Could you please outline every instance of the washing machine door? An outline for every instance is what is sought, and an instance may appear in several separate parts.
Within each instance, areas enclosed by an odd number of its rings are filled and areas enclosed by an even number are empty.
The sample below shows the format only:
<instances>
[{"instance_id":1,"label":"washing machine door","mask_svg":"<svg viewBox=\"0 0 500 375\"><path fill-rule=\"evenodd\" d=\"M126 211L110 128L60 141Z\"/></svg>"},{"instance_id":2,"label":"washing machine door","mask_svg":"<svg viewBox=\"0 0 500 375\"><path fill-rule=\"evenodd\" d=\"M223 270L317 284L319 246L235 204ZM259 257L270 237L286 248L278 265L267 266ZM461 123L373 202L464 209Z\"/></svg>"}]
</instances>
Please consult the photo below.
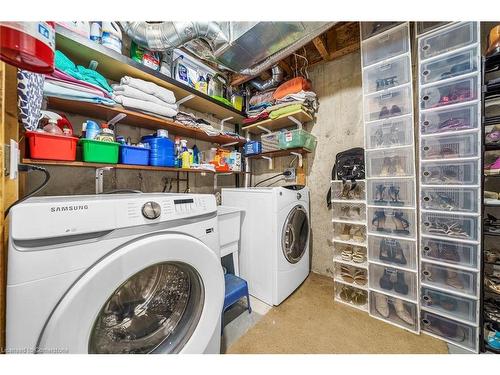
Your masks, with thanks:
<instances>
[{"instance_id":1,"label":"washing machine door","mask_svg":"<svg viewBox=\"0 0 500 375\"><path fill-rule=\"evenodd\" d=\"M282 234L282 240L281 242L283 254L286 260L290 263L294 264L300 261L306 251L309 237L309 221L307 212L302 205L295 205L290 211L284 223Z\"/></svg>"},{"instance_id":2,"label":"washing machine door","mask_svg":"<svg viewBox=\"0 0 500 375\"><path fill-rule=\"evenodd\" d=\"M224 297L224 280L220 260L205 244L194 238L181 234L165 233L143 237L117 249L90 268L67 292L52 313L41 335L38 346L42 351L51 350L73 353L203 353L215 332L220 335L219 326Z\"/></svg>"}]
</instances>

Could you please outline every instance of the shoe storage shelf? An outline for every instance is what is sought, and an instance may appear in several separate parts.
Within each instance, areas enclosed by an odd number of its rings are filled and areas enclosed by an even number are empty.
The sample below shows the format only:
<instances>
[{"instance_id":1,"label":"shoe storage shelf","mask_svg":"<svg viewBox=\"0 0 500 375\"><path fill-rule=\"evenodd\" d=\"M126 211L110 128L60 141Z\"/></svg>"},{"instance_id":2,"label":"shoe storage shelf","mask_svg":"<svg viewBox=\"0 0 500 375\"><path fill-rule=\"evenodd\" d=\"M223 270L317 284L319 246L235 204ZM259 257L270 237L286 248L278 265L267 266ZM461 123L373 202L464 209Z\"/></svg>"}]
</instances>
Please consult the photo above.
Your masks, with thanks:
<instances>
[{"instance_id":1,"label":"shoe storage shelf","mask_svg":"<svg viewBox=\"0 0 500 375\"><path fill-rule=\"evenodd\" d=\"M333 239L334 286L334 300L361 310L368 312L368 257L366 243L366 180L355 181L331 180Z\"/></svg>"},{"instance_id":2,"label":"shoe storage shelf","mask_svg":"<svg viewBox=\"0 0 500 375\"><path fill-rule=\"evenodd\" d=\"M483 255L482 266L482 279L479 283L483 285L482 296L482 310L480 314L481 351L491 353L500 354L500 350L489 344L499 340L494 338L500 324L500 248L498 244L498 237L500 233L500 224L498 220L500 213L500 201L498 193L498 176L500 176L500 101L498 97L500 90L498 79L500 73L499 54L495 53L490 56L485 57L483 61L483 90L482 103L483 115L482 119L483 139L483 166L485 174L483 182L483 193L482 191L484 225L481 250Z\"/></svg>"},{"instance_id":3,"label":"shoe storage shelf","mask_svg":"<svg viewBox=\"0 0 500 375\"><path fill-rule=\"evenodd\" d=\"M482 233L481 226L482 139L481 112L481 58L479 22L454 22L417 36L418 54L418 81L419 177L420 185L418 197L420 206L419 225L420 265L419 269L420 287L420 327L423 332L470 351L479 352L480 282L481 257L480 246Z\"/></svg>"},{"instance_id":4,"label":"shoe storage shelf","mask_svg":"<svg viewBox=\"0 0 500 375\"><path fill-rule=\"evenodd\" d=\"M418 333L419 329L418 286L418 260L416 242L416 206L415 163L412 72L409 23L387 22L364 22L361 27L361 44L365 138L367 245L369 304L370 315L407 330Z\"/></svg>"}]
</instances>

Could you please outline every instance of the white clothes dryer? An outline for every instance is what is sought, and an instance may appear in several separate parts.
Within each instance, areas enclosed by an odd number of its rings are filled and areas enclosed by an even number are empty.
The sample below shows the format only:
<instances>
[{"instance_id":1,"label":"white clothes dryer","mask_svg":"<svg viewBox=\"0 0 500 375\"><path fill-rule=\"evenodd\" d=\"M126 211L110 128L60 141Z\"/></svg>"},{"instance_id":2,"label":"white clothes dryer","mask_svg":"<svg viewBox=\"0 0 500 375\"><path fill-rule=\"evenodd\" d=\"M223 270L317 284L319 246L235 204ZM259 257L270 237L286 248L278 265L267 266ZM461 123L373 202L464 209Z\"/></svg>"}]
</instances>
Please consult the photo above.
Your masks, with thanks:
<instances>
[{"instance_id":1,"label":"white clothes dryer","mask_svg":"<svg viewBox=\"0 0 500 375\"><path fill-rule=\"evenodd\" d=\"M31 198L13 207L10 213L10 231L8 261L6 351L11 353L220 353L220 321L224 298L224 278L220 261L216 203L213 195L179 194L118 194L114 195L50 197Z\"/></svg>"}]
</instances>

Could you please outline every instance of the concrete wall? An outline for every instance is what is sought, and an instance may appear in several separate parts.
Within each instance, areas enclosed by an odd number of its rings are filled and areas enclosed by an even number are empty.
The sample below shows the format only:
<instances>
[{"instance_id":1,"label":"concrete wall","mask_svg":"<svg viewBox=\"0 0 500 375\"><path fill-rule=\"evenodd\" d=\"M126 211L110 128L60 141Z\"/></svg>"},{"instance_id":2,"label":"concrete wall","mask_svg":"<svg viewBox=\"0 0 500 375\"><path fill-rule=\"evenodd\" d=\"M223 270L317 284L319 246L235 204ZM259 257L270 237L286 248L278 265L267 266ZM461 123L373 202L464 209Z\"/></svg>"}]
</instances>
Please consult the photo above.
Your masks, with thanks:
<instances>
[{"instance_id":1,"label":"concrete wall","mask_svg":"<svg viewBox=\"0 0 500 375\"><path fill-rule=\"evenodd\" d=\"M330 184L332 167L337 153L353 147L363 147L364 139L362 116L362 89L360 59L360 55L358 51L334 61L314 66L309 72L313 87L319 98L319 110L317 114L315 123L308 124L306 129L311 131L318 139L316 150L307 156L307 183L311 192L311 222L312 230L311 263L312 271L318 273L326 275L332 275L332 261L333 251L331 242L332 234L332 214L326 205L326 197ZM267 161L261 160L254 161L252 167L254 174L253 179L255 183L280 172L292 162L294 158L286 157L275 159L273 169L269 171ZM283 185L285 181L281 180L273 186Z\"/></svg>"}]
</instances>

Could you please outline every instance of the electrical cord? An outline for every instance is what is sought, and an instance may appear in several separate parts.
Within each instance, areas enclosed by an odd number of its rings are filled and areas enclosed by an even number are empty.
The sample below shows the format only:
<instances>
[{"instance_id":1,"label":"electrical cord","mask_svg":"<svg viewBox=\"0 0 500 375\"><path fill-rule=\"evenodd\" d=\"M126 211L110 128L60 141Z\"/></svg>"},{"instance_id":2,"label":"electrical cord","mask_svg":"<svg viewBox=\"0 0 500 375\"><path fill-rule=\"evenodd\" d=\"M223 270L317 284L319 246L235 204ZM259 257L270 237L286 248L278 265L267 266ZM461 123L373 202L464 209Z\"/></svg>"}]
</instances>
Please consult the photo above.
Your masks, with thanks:
<instances>
[{"instance_id":1,"label":"electrical cord","mask_svg":"<svg viewBox=\"0 0 500 375\"><path fill-rule=\"evenodd\" d=\"M253 186L256 187L265 182L281 176L290 176L291 174L291 172L290 171L287 171L280 173L263 180L258 182L258 183Z\"/></svg>"},{"instance_id":2,"label":"electrical cord","mask_svg":"<svg viewBox=\"0 0 500 375\"><path fill-rule=\"evenodd\" d=\"M18 171L21 172L40 171L45 173L45 179L42 184L24 197L16 201L7 208L4 214L4 217L7 217L8 213L10 212L11 208L43 190L47 185L49 181L51 176L47 169L38 166L25 164L18 164Z\"/></svg>"}]
</instances>

